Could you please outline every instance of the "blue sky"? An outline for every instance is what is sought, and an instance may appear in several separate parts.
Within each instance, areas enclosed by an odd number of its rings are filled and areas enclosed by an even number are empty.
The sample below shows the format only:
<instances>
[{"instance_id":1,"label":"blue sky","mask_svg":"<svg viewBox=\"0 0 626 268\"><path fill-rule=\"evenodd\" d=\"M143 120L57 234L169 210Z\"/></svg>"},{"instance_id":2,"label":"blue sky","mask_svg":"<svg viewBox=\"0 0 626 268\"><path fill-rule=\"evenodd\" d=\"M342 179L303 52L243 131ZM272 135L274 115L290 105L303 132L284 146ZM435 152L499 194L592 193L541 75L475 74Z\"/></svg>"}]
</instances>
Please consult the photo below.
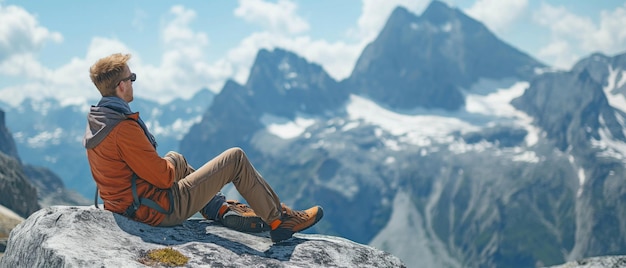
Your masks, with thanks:
<instances>
[{"instance_id":1,"label":"blue sky","mask_svg":"<svg viewBox=\"0 0 626 268\"><path fill-rule=\"evenodd\" d=\"M15 105L27 97L37 98L54 97L69 103L84 103L86 99L97 99L99 95L89 80L88 69L97 59L115 52L131 53L133 57L129 65L138 75L135 90L135 95L164 102L177 97L188 98L203 87L218 92L228 78L244 84L256 53L262 48L282 47L323 66L338 81L348 76L365 45L373 40L384 24L393 8L400 4L419 16L431 0L328 0L306 1L302 0L172 1L131 0L127 1L68 1L0 0L0 100ZM611 56L626 52L626 5L625 1L507 0L444 0L449 4L482 22L501 39L537 59L554 67L567 69L578 60L594 52L601 52Z\"/></svg>"}]
</instances>

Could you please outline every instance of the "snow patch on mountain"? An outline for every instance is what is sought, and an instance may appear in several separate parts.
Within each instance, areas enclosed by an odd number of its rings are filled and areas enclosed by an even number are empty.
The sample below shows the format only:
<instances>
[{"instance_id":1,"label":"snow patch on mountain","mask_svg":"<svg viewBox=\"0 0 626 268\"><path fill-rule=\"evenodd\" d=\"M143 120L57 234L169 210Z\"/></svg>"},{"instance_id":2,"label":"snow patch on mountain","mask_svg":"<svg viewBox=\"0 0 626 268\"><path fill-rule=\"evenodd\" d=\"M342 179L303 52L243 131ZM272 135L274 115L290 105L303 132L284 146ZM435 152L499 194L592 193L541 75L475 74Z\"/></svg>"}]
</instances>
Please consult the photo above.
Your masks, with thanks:
<instances>
[{"instance_id":1,"label":"snow patch on mountain","mask_svg":"<svg viewBox=\"0 0 626 268\"><path fill-rule=\"evenodd\" d=\"M624 112L626 112L626 97L621 94L612 94L611 92L615 89L622 87L626 82L626 70L614 69L609 65L608 67L609 71L609 75L607 79L607 85L603 88L608 101L611 106ZM617 80L621 71L621 78L618 82Z\"/></svg>"},{"instance_id":2,"label":"snow patch on mountain","mask_svg":"<svg viewBox=\"0 0 626 268\"><path fill-rule=\"evenodd\" d=\"M619 88L623 87L626 83L626 70L622 70L620 81L617 84L617 88Z\"/></svg>"},{"instance_id":3,"label":"snow patch on mountain","mask_svg":"<svg viewBox=\"0 0 626 268\"><path fill-rule=\"evenodd\" d=\"M310 118L304 117L297 117L293 120L269 114L263 114L260 120L262 124L266 126L267 131L280 138L285 139L289 139L297 137L301 135L307 128L315 123L315 120Z\"/></svg>"},{"instance_id":4,"label":"snow patch on mountain","mask_svg":"<svg viewBox=\"0 0 626 268\"><path fill-rule=\"evenodd\" d=\"M594 147L602 149L600 156L611 157L620 160L626 164L626 143L618 140L614 139L605 123L604 117L600 116L599 121L601 125L598 131L600 136L600 140L592 139L591 142ZM603 89L604 91L610 106L623 112L626 112L626 97L622 94L614 94L611 92L626 85L626 70L621 70L620 68L614 69L612 65L607 65L609 74L607 78L607 84ZM621 125L624 126L624 119L620 113L616 112L615 114L616 118Z\"/></svg>"},{"instance_id":5,"label":"snow patch on mountain","mask_svg":"<svg viewBox=\"0 0 626 268\"><path fill-rule=\"evenodd\" d=\"M541 130L532 124L533 118L515 108L509 103L514 99L522 95L529 85L527 81L513 83L511 87L504 87L498 88L496 84L496 90L485 94L466 94L466 111L471 114L479 114L493 117L497 119L512 119L514 123L524 128L528 133L525 140L527 146L533 146L538 142ZM472 91L477 90L473 87Z\"/></svg>"},{"instance_id":6,"label":"snow patch on mountain","mask_svg":"<svg viewBox=\"0 0 626 268\"><path fill-rule=\"evenodd\" d=\"M529 84L526 82L519 82L508 88L497 88L495 91L485 95L481 94L467 94L466 99L466 110L468 113L472 113L502 117L514 118L518 111L510 104L511 100L522 95Z\"/></svg>"},{"instance_id":7,"label":"snow patch on mountain","mask_svg":"<svg viewBox=\"0 0 626 268\"><path fill-rule=\"evenodd\" d=\"M470 93L466 93L466 105L464 110L452 112L420 109L406 113L395 112L380 106L373 101L357 95L351 95L346 108L349 118L352 122L363 122L378 126L383 130L397 137L398 141L424 147L439 143L449 143L452 151L463 152L470 150L481 151L492 145L482 143L469 145L470 144L453 143L454 139L451 133L456 132L463 133L478 131L482 128L492 126L500 122L510 122L524 128L528 133L525 140L527 146L532 146L539 140L540 130L532 124L532 118L524 113L514 108L510 103L513 99L522 95L528 86L528 82L502 82L482 81L472 88ZM519 159L535 161L533 156L528 154ZM358 126L354 123L344 126L344 130ZM501 87L506 83L509 87Z\"/></svg>"},{"instance_id":8,"label":"snow patch on mountain","mask_svg":"<svg viewBox=\"0 0 626 268\"><path fill-rule=\"evenodd\" d=\"M373 101L357 95L351 95L346 108L349 120L362 121L377 126L395 136L397 136L399 141L420 146L428 146L437 142L451 142L453 138L450 133L457 131L463 132L475 131L480 128L457 118L433 114L421 114L415 115L403 114L388 110L380 106Z\"/></svg>"},{"instance_id":9,"label":"snow patch on mountain","mask_svg":"<svg viewBox=\"0 0 626 268\"><path fill-rule=\"evenodd\" d=\"M540 159L536 154L534 151L522 151L512 156L512 160L514 161L523 162L533 163L537 163L541 160ZM522 150L521 148L517 147L516 146L515 150Z\"/></svg>"},{"instance_id":10,"label":"snow patch on mountain","mask_svg":"<svg viewBox=\"0 0 626 268\"><path fill-rule=\"evenodd\" d=\"M599 156L608 157L620 160L626 165L626 143L615 139L606 125L604 118L600 115L599 120L601 127L598 129L598 133L601 139L591 139L591 145L595 148L602 150L598 155ZM617 120L623 125L624 119L617 113L616 114Z\"/></svg>"},{"instance_id":11,"label":"snow patch on mountain","mask_svg":"<svg viewBox=\"0 0 626 268\"><path fill-rule=\"evenodd\" d=\"M579 187L577 191L577 197L583 196L582 195L583 191L583 187L586 180L585 171L582 167L578 167L576 163L575 157L572 155L568 155L568 160L574 169L578 171L577 174L579 183Z\"/></svg>"},{"instance_id":12,"label":"snow patch on mountain","mask_svg":"<svg viewBox=\"0 0 626 268\"><path fill-rule=\"evenodd\" d=\"M51 145L56 145L60 144L61 140L67 135L61 128L57 128L51 131L43 131L32 137L27 137L21 132L16 133L14 137L17 142L21 142L25 138L27 143L30 148L42 148Z\"/></svg>"},{"instance_id":13,"label":"snow patch on mountain","mask_svg":"<svg viewBox=\"0 0 626 268\"><path fill-rule=\"evenodd\" d=\"M583 187L586 180L585 172L583 168L579 168L578 170L579 184L579 188L577 192L577 196L579 197L582 196L583 190L584 189Z\"/></svg>"},{"instance_id":14,"label":"snow patch on mountain","mask_svg":"<svg viewBox=\"0 0 626 268\"><path fill-rule=\"evenodd\" d=\"M175 137L175 139L180 140L194 124L198 123L202 120L202 115L197 115L197 116L187 120L184 120L180 118L176 119L172 124L168 125L161 125L158 120L151 120L145 123L150 131L155 135L160 136Z\"/></svg>"},{"instance_id":15,"label":"snow patch on mountain","mask_svg":"<svg viewBox=\"0 0 626 268\"><path fill-rule=\"evenodd\" d=\"M448 146L448 150L452 152L457 154L461 154L469 152L482 152L488 149L489 148L493 148L494 144L491 143L486 141L482 141L474 144L468 144L462 141L457 141L450 143Z\"/></svg>"},{"instance_id":16,"label":"snow patch on mountain","mask_svg":"<svg viewBox=\"0 0 626 268\"><path fill-rule=\"evenodd\" d=\"M402 150L404 144L409 144L421 147L429 147L436 144L448 144L449 150L458 153L462 153L470 151L483 151L497 146L488 142L469 144L456 139L455 135L471 132L478 131L485 127L491 127L501 122L507 122L518 125L527 130L526 145L531 146L535 144L539 138L540 130L532 125L532 118L510 105L511 100L521 95L528 86L527 82L481 80L475 87L471 88L472 94L466 94L467 104L464 110L450 112L439 110L417 109L406 112L399 112L388 109L367 98L354 94L350 96L345 108L347 114L347 118L333 118L326 128L318 134L327 135L337 132L346 132L365 125L375 126L374 135L380 139L387 149L394 151ZM266 113L261 116L260 121L265 127L266 131L277 137L286 140L298 137L309 138L311 134L305 130L320 121L304 114L292 119ZM514 149L512 156L514 161L536 162L540 160L533 152L528 152L518 147Z\"/></svg>"}]
</instances>

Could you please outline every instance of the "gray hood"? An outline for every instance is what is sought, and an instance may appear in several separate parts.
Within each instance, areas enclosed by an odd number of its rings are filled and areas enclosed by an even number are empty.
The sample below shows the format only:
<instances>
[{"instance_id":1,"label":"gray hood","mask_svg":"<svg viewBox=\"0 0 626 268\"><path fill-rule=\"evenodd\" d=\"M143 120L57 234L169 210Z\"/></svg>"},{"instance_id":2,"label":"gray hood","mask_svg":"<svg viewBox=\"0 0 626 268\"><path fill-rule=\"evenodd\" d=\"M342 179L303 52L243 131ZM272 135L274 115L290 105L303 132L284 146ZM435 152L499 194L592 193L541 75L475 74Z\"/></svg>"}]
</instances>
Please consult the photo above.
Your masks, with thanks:
<instances>
[{"instance_id":1,"label":"gray hood","mask_svg":"<svg viewBox=\"0 0 626 268\"><path fill-rule=\"evenodd\" d=\"M111 131L120 122L129 118L127 115L106 107L91 106L90 111L87 117L88 122L83 140L83 146L87 149L91 149L97 146Z\"/></svg>"}]
</instances>

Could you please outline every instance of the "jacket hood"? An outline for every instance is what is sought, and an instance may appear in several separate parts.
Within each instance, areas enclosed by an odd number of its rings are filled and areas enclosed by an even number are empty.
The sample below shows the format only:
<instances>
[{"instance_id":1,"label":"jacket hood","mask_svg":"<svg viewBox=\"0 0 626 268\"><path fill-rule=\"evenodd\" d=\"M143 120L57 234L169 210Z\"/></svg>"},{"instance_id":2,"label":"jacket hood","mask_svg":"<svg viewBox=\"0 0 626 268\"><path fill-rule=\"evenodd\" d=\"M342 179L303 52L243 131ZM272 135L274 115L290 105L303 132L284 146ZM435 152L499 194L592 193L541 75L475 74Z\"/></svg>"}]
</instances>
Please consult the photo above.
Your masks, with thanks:
<instances>
[{"instance_id":1,"label":"jacket hood","mask_svg":"<svg viewBox=\"0 0 626 268\"><path fill-rule=\"evenodd\" d=\"M86 149L91 149L97 146L110 132L113 128L123 120L132 119L136 121L143 130L146 136L156 150L157 144L156 139L149 131L143 120L139 117L139 113L133 113L130 108L127 102L120 98L115 96L108 96L102 98L96 106L92 106L88 115L88 122L86 132L84 136L83 143Z\"/></svg>"},{"instance_id":2,"label":"jacket hood","mask_svg":"<svg viewBox=\"0 0 626 268\"><path fill-rule=\"evenodd\" d=\"M137 113L127 115L106 107L95 106L91 106L90 111L87 117L88 124L87 125L83 141L83 146L87 149L91 149L97 146L111 131L114 127L122 121L128 119L133 119L137 120L139 114Z\"/></svg>"}]
</instances>

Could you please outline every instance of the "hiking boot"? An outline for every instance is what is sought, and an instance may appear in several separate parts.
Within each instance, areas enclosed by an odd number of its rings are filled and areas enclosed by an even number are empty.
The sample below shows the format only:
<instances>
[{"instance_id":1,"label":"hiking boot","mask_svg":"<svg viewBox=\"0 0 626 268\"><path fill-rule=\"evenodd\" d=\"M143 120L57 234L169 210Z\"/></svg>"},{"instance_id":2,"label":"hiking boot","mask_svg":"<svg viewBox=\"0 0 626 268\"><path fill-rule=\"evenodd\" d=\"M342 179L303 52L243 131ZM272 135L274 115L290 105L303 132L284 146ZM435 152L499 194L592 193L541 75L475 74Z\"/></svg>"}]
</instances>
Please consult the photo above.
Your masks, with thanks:
<instances>
[{"instance_id":1,"label":"hiking boot","mask_svg":"<svg viewBox=\"0 0 626 268\"><path fill-rule=\"evenodd\" d=\"M294 233L304 231L318 222L323 216L323 209L319 206L315 206L306 210L298 211L294 210L282 204L283 212L281 218L272 222L270 234L272 241L276 243L287 239L291 238Z\"/></svg>"},{"instance_id":2,"label":"hiking boot","mask_svg":"<svg viewBox=\"0 0 626 268\"><path fill-rule=\"evenodd\" d=\"M269 225L264 222L248 205L240 203L236 200L228 200L219 210L217 221L222 223L224 226L238 231L255 233L269 231L270 229Z\"/></svg>"}]
</instances>

